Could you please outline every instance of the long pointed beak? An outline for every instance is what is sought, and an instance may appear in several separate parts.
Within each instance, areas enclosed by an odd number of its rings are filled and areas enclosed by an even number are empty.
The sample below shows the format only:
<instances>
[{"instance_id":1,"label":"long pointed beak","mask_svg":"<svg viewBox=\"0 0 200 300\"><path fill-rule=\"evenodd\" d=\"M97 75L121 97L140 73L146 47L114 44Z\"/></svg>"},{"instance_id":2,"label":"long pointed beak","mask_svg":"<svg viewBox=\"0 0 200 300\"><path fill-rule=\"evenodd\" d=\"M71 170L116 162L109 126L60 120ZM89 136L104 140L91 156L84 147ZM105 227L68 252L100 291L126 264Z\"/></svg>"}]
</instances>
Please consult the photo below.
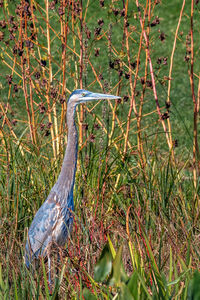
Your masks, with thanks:
<instances>
[{"instance_id":1,"label":"long pointed beak","mask_svg":"<svg viewBox=\"0 0 200 300\"><path fill-rule=\"evenodd\" d=\"M120 99L121 97L113 95L105 94L98 93L94 93L90 92L92 93L86 95L85 97L83 93L83 97L79 98L80 103L84 103L85 102L97 100L97 101L100 100L105 100Z\"/></svg>"}]
</instances>

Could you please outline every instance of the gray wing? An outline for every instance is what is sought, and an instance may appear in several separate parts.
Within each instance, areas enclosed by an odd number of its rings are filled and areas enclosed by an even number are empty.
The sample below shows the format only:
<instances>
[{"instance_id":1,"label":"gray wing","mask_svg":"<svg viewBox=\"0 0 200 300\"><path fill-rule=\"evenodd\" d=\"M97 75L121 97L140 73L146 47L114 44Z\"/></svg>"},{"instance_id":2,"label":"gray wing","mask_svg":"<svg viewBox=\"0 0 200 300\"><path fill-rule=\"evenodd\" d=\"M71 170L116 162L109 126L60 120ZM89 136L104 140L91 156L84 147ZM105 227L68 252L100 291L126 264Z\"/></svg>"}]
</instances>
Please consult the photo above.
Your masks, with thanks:
<instances>
[{"instance_id":1,"label":"gray wing","mask_svg":"<svg viewBox=\"0 0 200 300\"><path fill-rule=\"evenodd\" d=\"M52 233L57 223L59 216L61 212L60 209L60 205L54 200L55 196L54 192L50 194L47 199L39 209L36 214L29 229L28 234L25 251L25 261L28 268L29 265L34 258L38 258L38 254L46 256L46 249L48 245L52 240Z\"/></svg>"}]
</instances>

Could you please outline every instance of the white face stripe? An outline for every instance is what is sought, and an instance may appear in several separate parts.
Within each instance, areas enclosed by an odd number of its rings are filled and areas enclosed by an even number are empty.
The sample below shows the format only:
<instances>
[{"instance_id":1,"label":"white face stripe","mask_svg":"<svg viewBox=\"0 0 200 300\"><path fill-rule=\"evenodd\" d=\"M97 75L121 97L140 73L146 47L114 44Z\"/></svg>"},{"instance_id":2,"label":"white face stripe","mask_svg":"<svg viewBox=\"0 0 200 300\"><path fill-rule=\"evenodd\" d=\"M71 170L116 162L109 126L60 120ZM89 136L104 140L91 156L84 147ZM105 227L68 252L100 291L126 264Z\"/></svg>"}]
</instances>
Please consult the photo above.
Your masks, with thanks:
<instances>
[{"instance_id":1,"label":"white face stripe","mask_svg":"<svg viewBox=\"0 0 200 300\"><path fill-rule=\"evenodd\" d=\"M80 94L75 94L70 97L70 101L76 101L80 96Z\"/></svg>"}]
</instances>

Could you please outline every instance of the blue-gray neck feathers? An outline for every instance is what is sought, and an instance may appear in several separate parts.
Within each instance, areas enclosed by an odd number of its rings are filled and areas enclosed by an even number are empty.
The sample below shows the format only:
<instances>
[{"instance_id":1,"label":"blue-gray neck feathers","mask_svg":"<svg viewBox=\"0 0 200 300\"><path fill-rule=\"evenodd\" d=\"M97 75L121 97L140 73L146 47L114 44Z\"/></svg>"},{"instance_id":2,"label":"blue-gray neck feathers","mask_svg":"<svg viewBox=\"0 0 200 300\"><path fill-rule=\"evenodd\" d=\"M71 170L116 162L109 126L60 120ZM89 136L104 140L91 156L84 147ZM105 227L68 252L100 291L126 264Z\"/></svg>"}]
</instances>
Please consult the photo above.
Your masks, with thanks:
<instances>
[{"instance_id":1,"label":"blue-gray neck feathers","mask_svg":"<svg viewBox=\"0 0 200 300\"><path fill-rule=\"evenodd\" d=\"M60 174L57 181L52 190L56 192L60 197L59 198L61 205L66 205L66 201L70 201L72 203L68 203L68 206L71 206L73 210L74 209L73 200L73 189L75 178L77 160L78 140L77 131L74 118L76 105L73 103L68 102L67 115L68 136L67 141L67 145L61 170ZM68 200L69 196L70 194L70 200L69 198Z\"/></svg>"}]
</instances>

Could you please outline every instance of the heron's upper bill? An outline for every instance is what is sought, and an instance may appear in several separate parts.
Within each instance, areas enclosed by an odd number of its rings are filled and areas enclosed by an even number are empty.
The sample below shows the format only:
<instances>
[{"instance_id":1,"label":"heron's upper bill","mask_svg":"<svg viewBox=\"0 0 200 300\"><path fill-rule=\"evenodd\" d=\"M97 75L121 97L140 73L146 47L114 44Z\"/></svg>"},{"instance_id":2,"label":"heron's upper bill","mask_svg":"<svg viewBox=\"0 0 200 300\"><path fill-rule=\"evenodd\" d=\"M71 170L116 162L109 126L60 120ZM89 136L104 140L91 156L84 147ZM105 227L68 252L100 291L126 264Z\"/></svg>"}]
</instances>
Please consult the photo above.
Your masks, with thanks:
<instances>
[{"instance_id":1,"label":"heron's upper bill","mask_svg":"<svg viewBox=\"0 0 200 300\"><path fill-rule=\"evenodd\" d=\"M69 99L71 102L72 100L75 101L77 103L83 103L96 100L105 100L120 99L121 97L113 95L99 93L95 93L85 90L75 90L71 95Z\"/></svg>"}]
</instances>

